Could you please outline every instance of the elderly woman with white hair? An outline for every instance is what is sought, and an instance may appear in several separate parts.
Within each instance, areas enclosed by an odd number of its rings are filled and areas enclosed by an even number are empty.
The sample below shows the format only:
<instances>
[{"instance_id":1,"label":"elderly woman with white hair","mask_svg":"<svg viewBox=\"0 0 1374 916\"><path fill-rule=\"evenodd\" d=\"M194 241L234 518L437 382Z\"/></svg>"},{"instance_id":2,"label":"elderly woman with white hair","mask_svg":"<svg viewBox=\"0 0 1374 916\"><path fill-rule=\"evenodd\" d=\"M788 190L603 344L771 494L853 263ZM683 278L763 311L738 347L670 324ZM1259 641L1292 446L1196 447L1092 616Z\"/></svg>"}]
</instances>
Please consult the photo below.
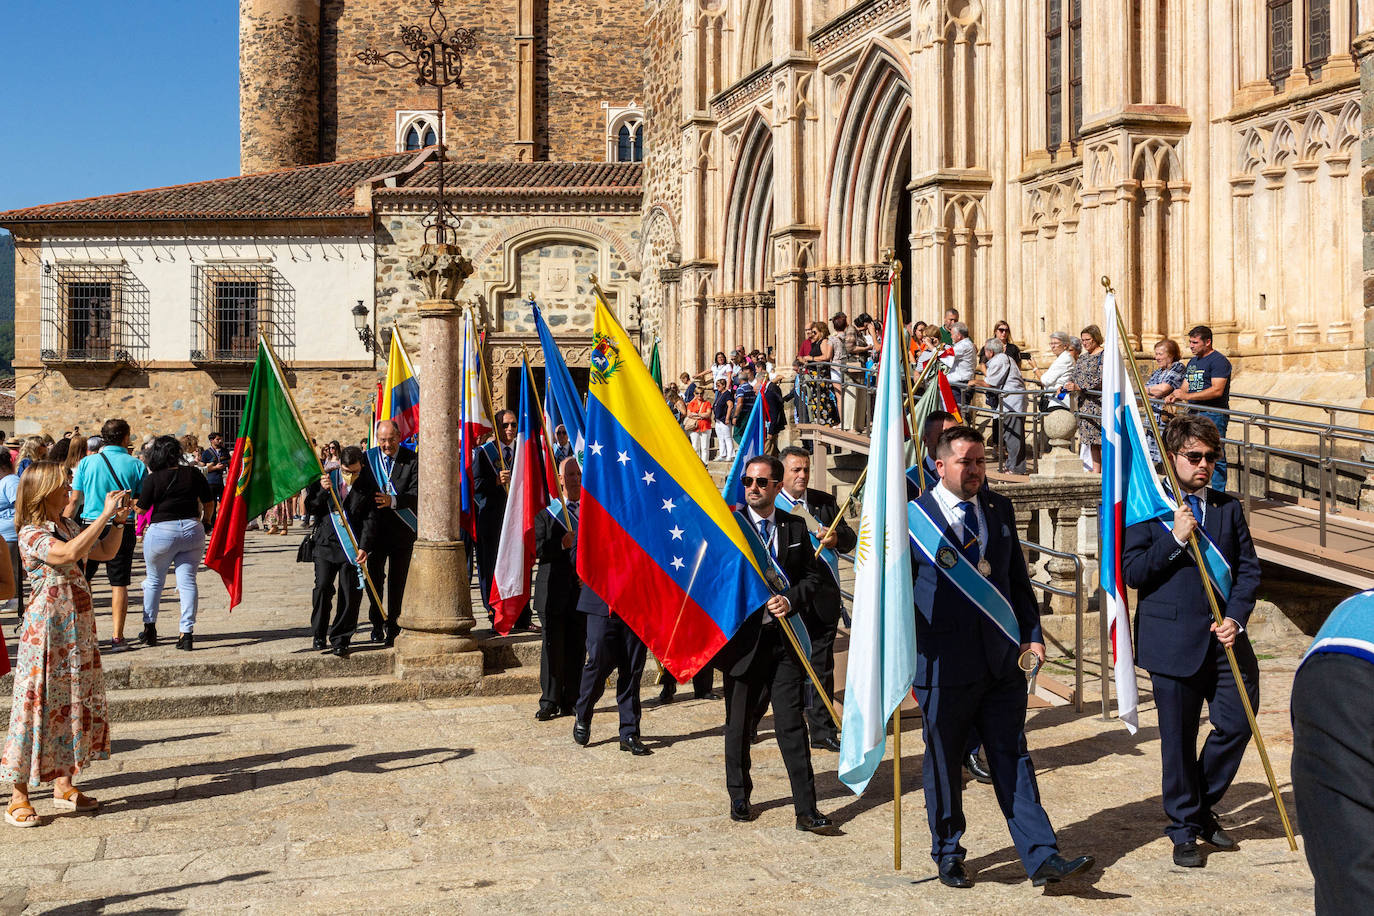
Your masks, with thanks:
<instances>
[{"instance_id":1,"label":"elderly woman with white hair","mask_svg":"<svg viewBox=\"0 0 1374 916\"><path fill-rule=\"evenodd\" d=\"M1026 470L1024 449L1026 397L1024 380L1019 368L1006 352L1004 341L994 338L984 343L983 354L986 361L983 381L977 384L1000 391L995 399L999 412L996 423L1000 436L1004 470L1014 474L1024 474Z\"/></svg>"}]
</instances>

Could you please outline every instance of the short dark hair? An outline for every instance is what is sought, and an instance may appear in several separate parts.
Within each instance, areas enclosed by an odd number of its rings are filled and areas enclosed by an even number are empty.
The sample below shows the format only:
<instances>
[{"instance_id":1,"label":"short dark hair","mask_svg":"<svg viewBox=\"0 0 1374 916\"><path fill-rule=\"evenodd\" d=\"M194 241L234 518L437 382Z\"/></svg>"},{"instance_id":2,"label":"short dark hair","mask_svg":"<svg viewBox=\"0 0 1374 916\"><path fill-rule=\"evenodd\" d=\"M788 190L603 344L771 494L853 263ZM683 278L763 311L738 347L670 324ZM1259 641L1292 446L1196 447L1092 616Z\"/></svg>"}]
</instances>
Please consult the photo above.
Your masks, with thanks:
<instances>
[{"instance_id":1,"label":"short dark hair","mask_svg":"<svg viewBox=\"0 0 1374 916\"><path fill-rule=\"evenodd\" d=\"M207 439L212 441L216 439L223 439L223 433L218 430L214 430L209 433Z\"/></svg>"},{"instance_id":2,"label":"short dark hair","mask_svg":"<svg viewBox=\"0 0 1374 916\"><path fill-rule=\"evenodd\" d=\"M106 445L122 445L130 434L130 424L124 419L108 419L102 426L100 437Z\"/></svg>"},{"instance_id":3,"label":"short dark hair","mask_svg":"<svg viewBox=\"0 0 1374 916\"><path fill-rule=\"evenodd\" d=\"M744 468L746 472L751 467L757 464L767 464L770 469L770 476L774 482L781 482L784 472L784 468L782 462L779 458L773 456L760 454L751 458L745 463Z\"/></svg>"},{"instance_id":4,"label":"short dark hair","mask_svg":"<svg viewBox=\"0 0 1374 916\"><path fill-rule=\"evenodd\" d=\"M12 472L14 467L13 458L8 448L0 448L0 468L8 472Z\"/></svg>"},{"instance_id":5,"label":"short dark hair","mask_svg":"<svg viewBox=\"0 0 1374 916\"><path fill-rule=\"evenodd\" d=\"M1098 345L1102 345L1104 341L1104 336L1100 328L1095 324L1090 324L1082 329L1080 333L1080 340L1082 335L1089 335Z\"/></svg>"},{"instance_id":6,"label":"short dark hair","mask_svg":"<svg viewBox=\"0 0 1374 916\"><path fill-rule=\"evenodd\" d=\"M148 448L146 454L147 466L150 471L157 471L180 466L183 450L181 444L176 437L169 435L163 435L155 438Z\"/></svg>"},{"instance_id":7,"label":"short dark hair","mask_svg":"<svg viewBox=\"0 0 1374 916\"><path fill-rule=\"evenodd\" d=\"M1204 341L1213 341L1213 331L1209 326L1199 325L1192 328L1188 333L1188 338L1196 337Z\"/></svg>"},{"instance_id":8,"label":"short dark hair","mask_svg":"<svg viewBox=\"0 0 1374 916\"><path fill-rule=\"evenodd\" d=\"M342 448L340 454L340 462L344 465L350 465L363 462L364 458L364 451L358 446L350 445Z\"/></svg>"},{"instance_id":9,"label":"short dark hair","mask_svg":"<svg viewBox=\"0 0 1374 916\"><path fill-rule=\"evenodd\" d=\"M938 423L942 425L945 421L958 419L953 414L942 410L936 410L927 415L922 425L921 434L923 439L927 437L933 426Z\"/></svg>"},{"instance_id":10,"label":"short dark hair","mask_svg":"<svg viewBox=\"0 0 1374 916\"><path fill-rule=\"evenodd\" d=\"M1220 433L1212 420L1199 414L1191 413L1177 416L1167 424L1164 434L1166 452L1179 454L1189 440L1193 438L1212 450L1220 451L1222 447Z\"/></svg>"},{"instance_id":11,"label":"short dark hair","mask_svg":"<svg viewBox=\"0 0 1374 916\"><path fill-rule=\"evenodd\" d=\"M957 441L969 441L984 445L984 439L978 431L968 425L960 425L949 428L941 434L936 447L936 456L941 459L947 458L952 452L953 443Z\"/></svg>"},{"instance_id":12,"label":"short dark hair","mask_svg":"<svg viewBox=\"0 0 1374 916\"><path fill-rule=\"evenodd\" d=\"M513 418L518 420L518 416L514 410L508 408L504 408L497 411L494 418L494 422L499 425L501 423L502 417L508 414Z\"/></svg>"},{"instance_id":13,"label":"short dark hair","mask_svg":"<svg viewBox=\"0 0 1374 916\"><path fill-rule=\"evenodd\" d=\"M803 448L798 446L787 446L780 451L779 460L782 461L790 457L805 458L810 462L812 456L810 452Z\"/></svg>"}]
</instances>

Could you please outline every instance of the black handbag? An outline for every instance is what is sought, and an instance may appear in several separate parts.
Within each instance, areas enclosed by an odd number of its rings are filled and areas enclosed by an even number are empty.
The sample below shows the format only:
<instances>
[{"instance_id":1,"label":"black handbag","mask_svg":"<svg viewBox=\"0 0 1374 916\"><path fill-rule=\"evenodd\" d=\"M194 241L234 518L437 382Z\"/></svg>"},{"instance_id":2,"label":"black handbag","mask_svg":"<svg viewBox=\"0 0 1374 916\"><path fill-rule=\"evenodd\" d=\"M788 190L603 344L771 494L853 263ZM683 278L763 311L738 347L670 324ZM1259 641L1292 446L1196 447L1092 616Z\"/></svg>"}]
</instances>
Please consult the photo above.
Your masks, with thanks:
<instances>
[{"instance_id":1,"label":"black handbag","mask_svg":"<svg viewBox=\"0 0 1374 916\"><path fill-rule=\"evenodd\" d=\"M314 537L314 532L313 530L304 537L298 548L296 556L296 562L301 563L313 563L315 550Z\"/></svg>"}]
</instances>

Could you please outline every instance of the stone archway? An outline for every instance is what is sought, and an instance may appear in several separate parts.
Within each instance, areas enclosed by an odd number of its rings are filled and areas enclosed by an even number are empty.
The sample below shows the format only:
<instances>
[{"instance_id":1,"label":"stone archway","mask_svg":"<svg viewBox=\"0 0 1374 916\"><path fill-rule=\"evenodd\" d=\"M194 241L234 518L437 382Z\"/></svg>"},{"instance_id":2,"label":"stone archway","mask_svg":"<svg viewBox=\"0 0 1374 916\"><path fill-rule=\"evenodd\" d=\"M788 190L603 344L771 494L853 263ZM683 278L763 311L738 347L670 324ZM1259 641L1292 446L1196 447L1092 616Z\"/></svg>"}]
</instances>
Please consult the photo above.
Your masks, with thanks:
<instances>
[{"instance_id":1,"label":"stone archway","mask_svg":"<svg viewBox=\"0 0 1374 916\"><path fill-rule=\"evenodd\" d=\"M713 345L715 349L728 351L738 344L765 347L772 342L774 291L771 236L773 228L773 147L771 130L763 117L756 113L742 131L736 165L728 198L722 254L722 280L714 311Z\"/></svg>"}]
</instances>

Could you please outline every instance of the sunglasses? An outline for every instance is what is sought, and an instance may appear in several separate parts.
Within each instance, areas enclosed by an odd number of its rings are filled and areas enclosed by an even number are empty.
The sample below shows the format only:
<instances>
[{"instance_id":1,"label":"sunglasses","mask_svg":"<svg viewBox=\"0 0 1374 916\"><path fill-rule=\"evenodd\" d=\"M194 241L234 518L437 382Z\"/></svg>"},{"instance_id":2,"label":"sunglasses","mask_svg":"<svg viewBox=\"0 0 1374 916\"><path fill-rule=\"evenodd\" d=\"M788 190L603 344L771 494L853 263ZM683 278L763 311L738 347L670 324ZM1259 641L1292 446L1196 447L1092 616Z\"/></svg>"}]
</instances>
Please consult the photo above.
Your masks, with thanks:
<instances>
[{"instance_id":1,"label":"sunglasses","mask_svg":"<svg viewBox=\"0 0 1374 916\"><path fill-rule=\"evenodd\" d=\"M503 428L518 428L518 422L504 422L501 424Z\"/></svg>"},{"instance_id":2,"label":"sunglasses","mask_svg":"<svg viewBox=\"0 0 1374 916\"><path fill-rule=\"evenodd\" d=\"M1205 452L1191 451L1180 455L1191 464L1195 466L1204 463L1212 464L1217 462L1220 456L1218 452L1209 451Z\"/></svg>"},{"instance_id":3,"label":"sunglasses","mask_svg":"<svg viewBox=\"0 0 1374 916\"><path fill-rule=\"evenodd\" d=\"M766 488L774 482L770 477L752 477L741 475L741 483L747 488L756 486L760 488Z\"/></svg>"},{"instance_id":4,"label":"sunglasses","mask_svg":"<svg viewBox=\"0 0 1374 916\"><path fill-rule=\"evenodd\" d=\"M995 333L1009 333L1009 328L1004 327L1000 327L995 329Z\"/></svg>"}]
</instances>

